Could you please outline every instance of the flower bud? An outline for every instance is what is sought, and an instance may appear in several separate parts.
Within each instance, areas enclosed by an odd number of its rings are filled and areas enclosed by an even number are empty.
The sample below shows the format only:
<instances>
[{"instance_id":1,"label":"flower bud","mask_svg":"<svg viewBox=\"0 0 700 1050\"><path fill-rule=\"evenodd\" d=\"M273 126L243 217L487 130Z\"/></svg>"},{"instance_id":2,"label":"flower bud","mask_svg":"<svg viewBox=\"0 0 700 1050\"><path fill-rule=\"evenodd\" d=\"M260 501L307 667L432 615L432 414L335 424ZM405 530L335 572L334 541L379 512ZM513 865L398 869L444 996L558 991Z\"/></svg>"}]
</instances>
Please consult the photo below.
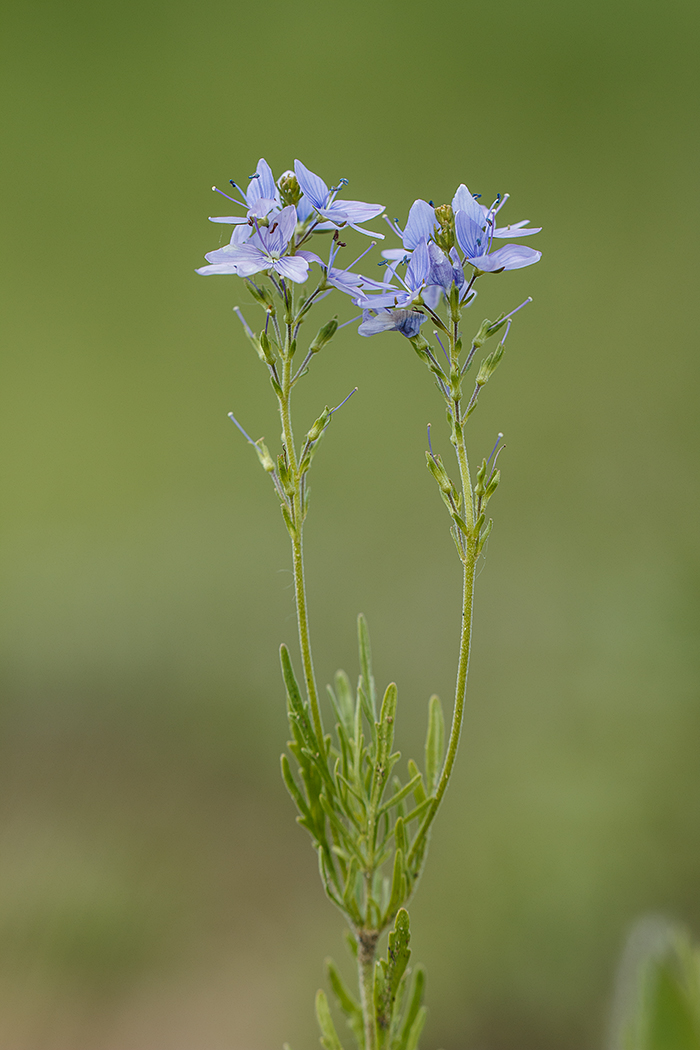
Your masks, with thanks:
<instances>
[{"instance_id":1,"label":"flower bud","mask_svg":"<svg viewBox=\"0 0 700 1050\"><path fill-rule=\"evenodd\" d=\"M264 443L263 439L259 439L255 444L256 451L260 462L266 472L271 473L275 471L275 465L265 444Z\"/></svg>"},{"instance_id":2,"label":"flower bud","mask_svg":"<svg viewBox=\"0 0 700 1050\"><path fill-rule=\"evenodd\" d=\"M318 332L311 344L309 350L310 353L317 353L333 338L338 327L337 317L327 322Z\"/></svg>"},{"instance_id":3,"label":"flower bud","mask_svg":"<svg viewBox=\"0 0 700 1050\"><path fill-rule=\"evenodd\" d=\"M300 200L302 196L302 192L295 174L293 171L289 170L282 174L278 181L278 185L283 206L296 205Z\"/></svg>"},{"instance_id":4,"label":"flower bud","mask_svg":"<svg viewBox=\"0 0 700 1050\"><path fill-rule=\"evenodd\" d=\"M448 203L435 208L435 217L439 225L439 229L434 233L434 240L436 244L446 252L448 252L455 246L455 232L454 213L452 208Z\"/></svg>"}]
</instances>

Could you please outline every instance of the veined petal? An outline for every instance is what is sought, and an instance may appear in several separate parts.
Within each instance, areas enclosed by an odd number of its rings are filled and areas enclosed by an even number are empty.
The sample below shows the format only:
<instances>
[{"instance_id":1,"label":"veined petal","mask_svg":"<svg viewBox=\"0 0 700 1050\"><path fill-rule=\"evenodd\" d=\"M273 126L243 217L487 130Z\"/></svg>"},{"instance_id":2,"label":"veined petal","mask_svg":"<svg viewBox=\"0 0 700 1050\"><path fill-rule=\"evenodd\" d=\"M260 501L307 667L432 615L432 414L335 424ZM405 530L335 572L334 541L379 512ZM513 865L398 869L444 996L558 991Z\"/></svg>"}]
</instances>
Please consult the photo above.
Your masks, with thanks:
<instances>
[{"instance_id":1,"label":"veined petal","mask_svg":"<svg viewBox=\"0 0 700 1050\"><path fill-rule=\"evenodd\" d=\"M522 221L502 227L497 227L492 235L496 238L503 239L535 234L541 231L542 228L531 228L526 225L531 220L522 220Z\"/></svg>"},{"instance_id":2,"label":"veined petal","mask_svg":"<svg viewBox=\"0 0 700 1050\"><path fill-rule=\"evenodd\" d=\"M307 280L309 271L309 264L306 260L297 256L285 256L274 261L273 267L281 276L298 283L302 283Z\"/></svg>"},{"instance_id":3,"label":"veined petal","mask_svg":"<svg viewBox=\"0 0 700 1050\"><path fill-rule=\"evenodd\" d=\"M462 250L469 259L477 255L481 256L487 244L487 238L480 225L475 222L465 211L461 210L455 213L455 231L457 240Z\"/></svg>"},{"instance_id":4,"label":"veined petal","mask_svg":"<svg viewBox=\"0 0 700 1050\"><path fill-rule=\"evenodd\" d=\"M453 198L452 207L455 214L459 211L465 212L480 227L484 227L484 212L465 184L461 184L458 188Z\"/></svg>"},{"instance_id":5,"label":"veined petal","mask_svg":"<svg viewBox=\"0 0 700 1050\"><path fill-rule=\"evenodd\" d=\"M432 236L436 223L434 210L425 200L417 199L411 207L403 235L403 241L404 247L410 250L415 249L421 240L427 241Z\"/></svg>"},{"instance_id":6,"label":"veined petal","mask_svg":"<svg viewBox=\"0 0 700 1050\"><path fill-rule=\"evenodd\" d=\"M238 270L235 264L230 262L228 263L220 263L207 265L196 269L195 272L202 275L225 274L229 274L238 275Z\"/></svg>"},{"instance_id":7,"label":"veined petal","mask_svg":"<svg viewBox=\"0 0 700 1050\"><path fill-rule=\"evenodd\" d=\"M415 248L408 266L406 274L406 284L413 290L418 290L425 284L430 268L430 260L427 245L425 240L421 240Z\"/></svg>"},{"instance_id":8,"label":"veined petal","mask_svg":"<svg viewBox=\"0 0 700 1050\"><path fill-rule=\"evenodd\" d=\"M250 181L246 197L250 207L261 198L266 198L274 201L278 201L278 194L276 185L272 171L269 165L265 159L261 158L258 163L256 170L256 176Z\"/></svg>"},{"instance_id":9,"label":"veined petal","mask_svg":"<svg viewBox=\"0 0 700 1050\"><path fill-rule=\"evenodd\" d=\"M365 202L336 199L332 204L328 210L322 212L330 218L332 217L331 213L337 212L344 214L346 223L355 223L364 222L381 214L384 210L384 206L377 204L370 204Z\"/></svg>"},{"instance_id":10,"label":"veined petal","mask_svg":"<svg viewBox=\"0 0 700 1050\"><path fill-rule=\"evenodd\" d=\"M365 229L364 227L360 226L353 222L349 222L348 224L350 227L358 232L376 239L384 239L385 235L384 234ZM323 227L319 225L318 229L322 229Z\"/></svg>"},{"instance_id":11,"label":"veined petal","mask_svg":"<svg viewBox=\"0 0 700 1050\"><path fill-rule=\"evenodd\" d=\"M280 253L285 250L295 229L297 220L295 206L289 205L273 218L270 227L260 227L259 236L266 250L272 253Z\"/></svg>"},{"instance_id":12,"label":"veined petal","mask_svg":"<svg viewBox=\"0 0 700 1050\"><path fill-rule=\"evenodd\" d=\"M520 268L536 263L541 257L541 252L522 245L507 245L490 254L468 259L470 263L478 269L487 272L504 269L509 270Z\"/></svg>"},{"instance_id":13,"label":"veined petal","mask_svg":"<svg viewBox=\"0 0 700 1050\"><path fill-rule=\"evenodd\" d=\"M328 265L316 254L307 250L300 250L295 253L295 257L300 257L306 259L308 263L315 262L324 268Z\"/></svg>"},{"instance_id":14,"label":"veined petal","mask_svg":"<svg viewBox=\"0 0 700 1050\"><path fill-rule=\"evenodd\" d=\"M363 320L358 329L358 334L368 337L375 334L395 329L395 321L387 311L382 311L375 315L371 310L363 310Z\"/></svg>"},{"instance_id":15,"label":"veined petal","mask_svg":"<svg viewBox=\"0 0 700 1050\"><path fill-rule=\"evenodd\" d=\"M327 186L320 177L314 174L299 161L295 159L294 166L295 173L300 186L303 192L316 209L320 209L325 207L328 199L329 191Z\"/></svg>"}]
</instances>

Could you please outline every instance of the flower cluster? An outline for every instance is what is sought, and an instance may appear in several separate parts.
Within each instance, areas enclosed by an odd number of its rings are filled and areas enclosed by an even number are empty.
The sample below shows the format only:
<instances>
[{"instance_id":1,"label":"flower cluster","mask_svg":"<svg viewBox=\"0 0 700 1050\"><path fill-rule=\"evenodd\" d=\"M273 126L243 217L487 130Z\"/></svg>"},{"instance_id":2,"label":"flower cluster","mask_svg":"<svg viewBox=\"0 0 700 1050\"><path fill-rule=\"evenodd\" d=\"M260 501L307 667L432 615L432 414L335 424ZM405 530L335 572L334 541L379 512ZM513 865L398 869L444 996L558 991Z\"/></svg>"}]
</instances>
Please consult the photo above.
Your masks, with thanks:
<instances>
[{"instance_id":1,"label":"flower cluster","mask_svg":"<svg viewBox=\"0 0 700 1050\"><path fill-rule=\"evenodd\" d=\"M297 160L293 171L287 171L276 182L268 162L261 158L245 192L232 180L231 185L240 195L240 199L218 192L246 211L245 215L210 217L213 222L234 225L234 230L229 244L206 254L207 264L196 271L201 274L234 274L246 278L262 271L296 283L306 282L312 261L323 268L325 282L350 295L356 295L364 288L384 288L383 284L333 266L338 247L338 237L334 236L327 264L316 254L301 248L313 234L349 227L369 236L383 239L383 234L371 232L359 224L383 214L384 205L339 199L338 193L347 180L341 179L338 186L329 188L322 179Z\"/></svg>"},{"instance_id":2,"label":"flower cluster","mask_svg":"<svg viewBox=\"0 0 700 1050\"><path fill-rule=\"evenodd\" d=\"M497 217L509 195L499 196L489 208L485 206L461 183L450 205L436 206L420 198L413 203L404 228L383 216L402 243L402 248L383 250L386 281L376 281L352 270L366 252L344 269L335 265L340 244L338 231L347 227L377 239L384 236L360 225L384 213L382 205L338 198L346 179L331 187L298 160L276 181L268 163L261 158L246 190L230 181L239 198L216 190L243 210L246 214L211 217L212 222L234 225L230 243L206 254L207 264L196 271L202 275L233 274L247 278L264 271L271 277L302 284L308 279L311 263L320 266L322 289L334 288L348 295L363 312L359 332L363 337L394 329L410 339L416 337L427 314L436 310L442 298L456 295L459 305L469 305L476 297L475 281L481 275L520 268L538 262L542 253L519 243L494 248L494 242L540 233L525 220L506 226L497 226ZM304 247L314 234L333 231L328 261ZM403 264L407 266L403 278L398 270Z\"/></svg>"},{"instance_id":3,"label":"flower cluster","mask_svg":"<svg viewBox=\"0 0 700 1050\"><path fill-rule=\"evenodd\" d=\"M476 296L475 281L483 273L496 273L528 266L541 259L541 252L519 244L511 244L492 250L494 241L539 233L541 228L531 228L527 219L504 227L498 227L496 218L509 196L499 196L489 209L479 202L462 183L453 197L452 204L438 207L421 199L414 201L403 231L396 221L386 220L402 241L403 248L383 250L389 280L399 280L401 286L390 285L378 294L368 295L364 292L354 300L363 310L363 320L359 328L360 335L369 336L384 331L396 330L411 339L416 336L426 316L421 307L434 312L443 296L449 297L453 289L460 304L469 305ZM407 263L405 277L399 276L398 267ZM464 275L467 265L472 268L469 281Z\"/></svg>"}]
</instances>

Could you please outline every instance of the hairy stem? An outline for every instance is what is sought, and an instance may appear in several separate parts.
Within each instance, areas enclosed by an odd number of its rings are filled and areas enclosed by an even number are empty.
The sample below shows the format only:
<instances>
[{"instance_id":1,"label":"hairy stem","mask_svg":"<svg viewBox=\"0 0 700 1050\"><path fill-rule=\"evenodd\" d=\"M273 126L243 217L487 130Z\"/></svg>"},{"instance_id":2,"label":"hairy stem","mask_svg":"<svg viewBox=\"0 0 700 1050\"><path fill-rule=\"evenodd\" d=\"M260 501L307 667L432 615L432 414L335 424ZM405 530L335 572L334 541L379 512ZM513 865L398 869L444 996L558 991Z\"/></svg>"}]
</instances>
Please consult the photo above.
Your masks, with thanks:
<instances>
[{"instance_id":1,"label":"hairy stem","mask_svg":"<svg viewBox=\"0 0 700 1050\"><path fill-rule=\"evenodd\" d=\"M377 1038L376 1015L374 1001L374 978L376 951L378 936L377 930L358 930L357 934L358 950L358 967L360 998L360 1002L363 1018L365 1041L365 1050L377 1050Z\"/></svg>"},{"instance_id":2,"label":"hairy stem","mask_svg":"<svg viewBox=\"0 0 700 1050\"><path fill-rule=\"evenodd\" d=\"M292 324L288 321L286 343L282 366L281 394L279 398L283 437L289 468L294 488L291 496L294 530L291 534L296 605L300 646L306 689L315 730L321 752L325 751L324 736L313 664L310 637L303 560L303 497L292 428L290 407L292 376L292 358L291 354Z\"/></svg>"}]
</instances>

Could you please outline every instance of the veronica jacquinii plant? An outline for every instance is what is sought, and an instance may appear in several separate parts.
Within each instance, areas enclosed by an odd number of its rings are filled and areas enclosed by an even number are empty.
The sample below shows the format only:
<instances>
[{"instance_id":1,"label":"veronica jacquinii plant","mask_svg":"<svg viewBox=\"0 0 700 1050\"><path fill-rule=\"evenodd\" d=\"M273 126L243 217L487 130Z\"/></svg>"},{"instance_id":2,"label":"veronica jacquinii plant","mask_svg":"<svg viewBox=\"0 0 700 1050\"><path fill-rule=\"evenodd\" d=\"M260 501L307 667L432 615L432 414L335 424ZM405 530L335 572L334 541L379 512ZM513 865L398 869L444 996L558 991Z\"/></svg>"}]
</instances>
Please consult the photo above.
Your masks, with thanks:
<instances>
[{"instance_id":1,"label":"veronica jacquinii plant","mask_svg":"<svg viewBox=\"0 0 700 1050\"><path fill-rule=\"evenodd\" d=\"M423 970L418 966L411 977L407 904L422 872L432 823L449 782L460 737L469 660L475 565L493 525L484 512L501 478L497 465L500 439L471 479L464 430L482 389L498 366L516 309L481 323L474 338L463 345L461 315L476 300L476 281L485 274L524 267L539 260L541 252L513 243L494 249L493 241L539 233L524 222L498 228L497 217L508 196L486 208L461 184L450 205L436 207L421 199L413 204L404 228L386 219L403 247L384 250L385 281L376 281L353 269L370 248L344 269L336 264L342 247L339 230L349 227L374 238L384 238L361 225L383 214L384 206L338 198L345 179L332 188L298 161L276 181L266 160L260 160L246 190L231 182L239 198L223 195L246 213L211 219L234 227L230 243L208 254L199 274L232 274L243 278L265 321L256 332L235 307L248 337L269 374L282 422L282 447L275 461L262 439L253 440L230 413L271 478L291 541L304 690L299 687L286 646L280 648L292 738L288 747L297 769L282 755L282 776L317 852L324 891L349 922L348 943L358 965L359 997L350 992L332 961L328 963L328 982L360 1050L416 1050L425 1019ZM457 680L448 746L440 699L430 698L424 772L410 759L403 782L394 772L401 755L392 751L397 703L396 685L388 685L380 704L372 675L369 637L363 617L358 618L360 677L354 692L346 673L339 671L327 693L335 722L335 737L325 732L313 665L303 566L303 526L308 510L307 474L314 454L337 409L324 408L297 447L292 428L291 399L293 389L340 327L336 316L322 324L297 366L299 331L313 309L334 290L347 295L362 311L361 336L396 330L406 337L432 374L446 405L450 436L457 458L460 482L454 483L428 441L427 463L452 520L452 533L463 570L463 599ZM343 1050L324 992L317 992L316 1011L325 1050ZM463 384L479 350L497 333L503 333L495 349L482 359L470 396L463 397ZM327 260L304 246L324 237L329 246ZM386 958L377 961L378 939L391 924ZM432 321L434 345L420 331L426 320ZM314 275L317 283L308 294L301 287Z\"/></svg>"}]
</instances>

